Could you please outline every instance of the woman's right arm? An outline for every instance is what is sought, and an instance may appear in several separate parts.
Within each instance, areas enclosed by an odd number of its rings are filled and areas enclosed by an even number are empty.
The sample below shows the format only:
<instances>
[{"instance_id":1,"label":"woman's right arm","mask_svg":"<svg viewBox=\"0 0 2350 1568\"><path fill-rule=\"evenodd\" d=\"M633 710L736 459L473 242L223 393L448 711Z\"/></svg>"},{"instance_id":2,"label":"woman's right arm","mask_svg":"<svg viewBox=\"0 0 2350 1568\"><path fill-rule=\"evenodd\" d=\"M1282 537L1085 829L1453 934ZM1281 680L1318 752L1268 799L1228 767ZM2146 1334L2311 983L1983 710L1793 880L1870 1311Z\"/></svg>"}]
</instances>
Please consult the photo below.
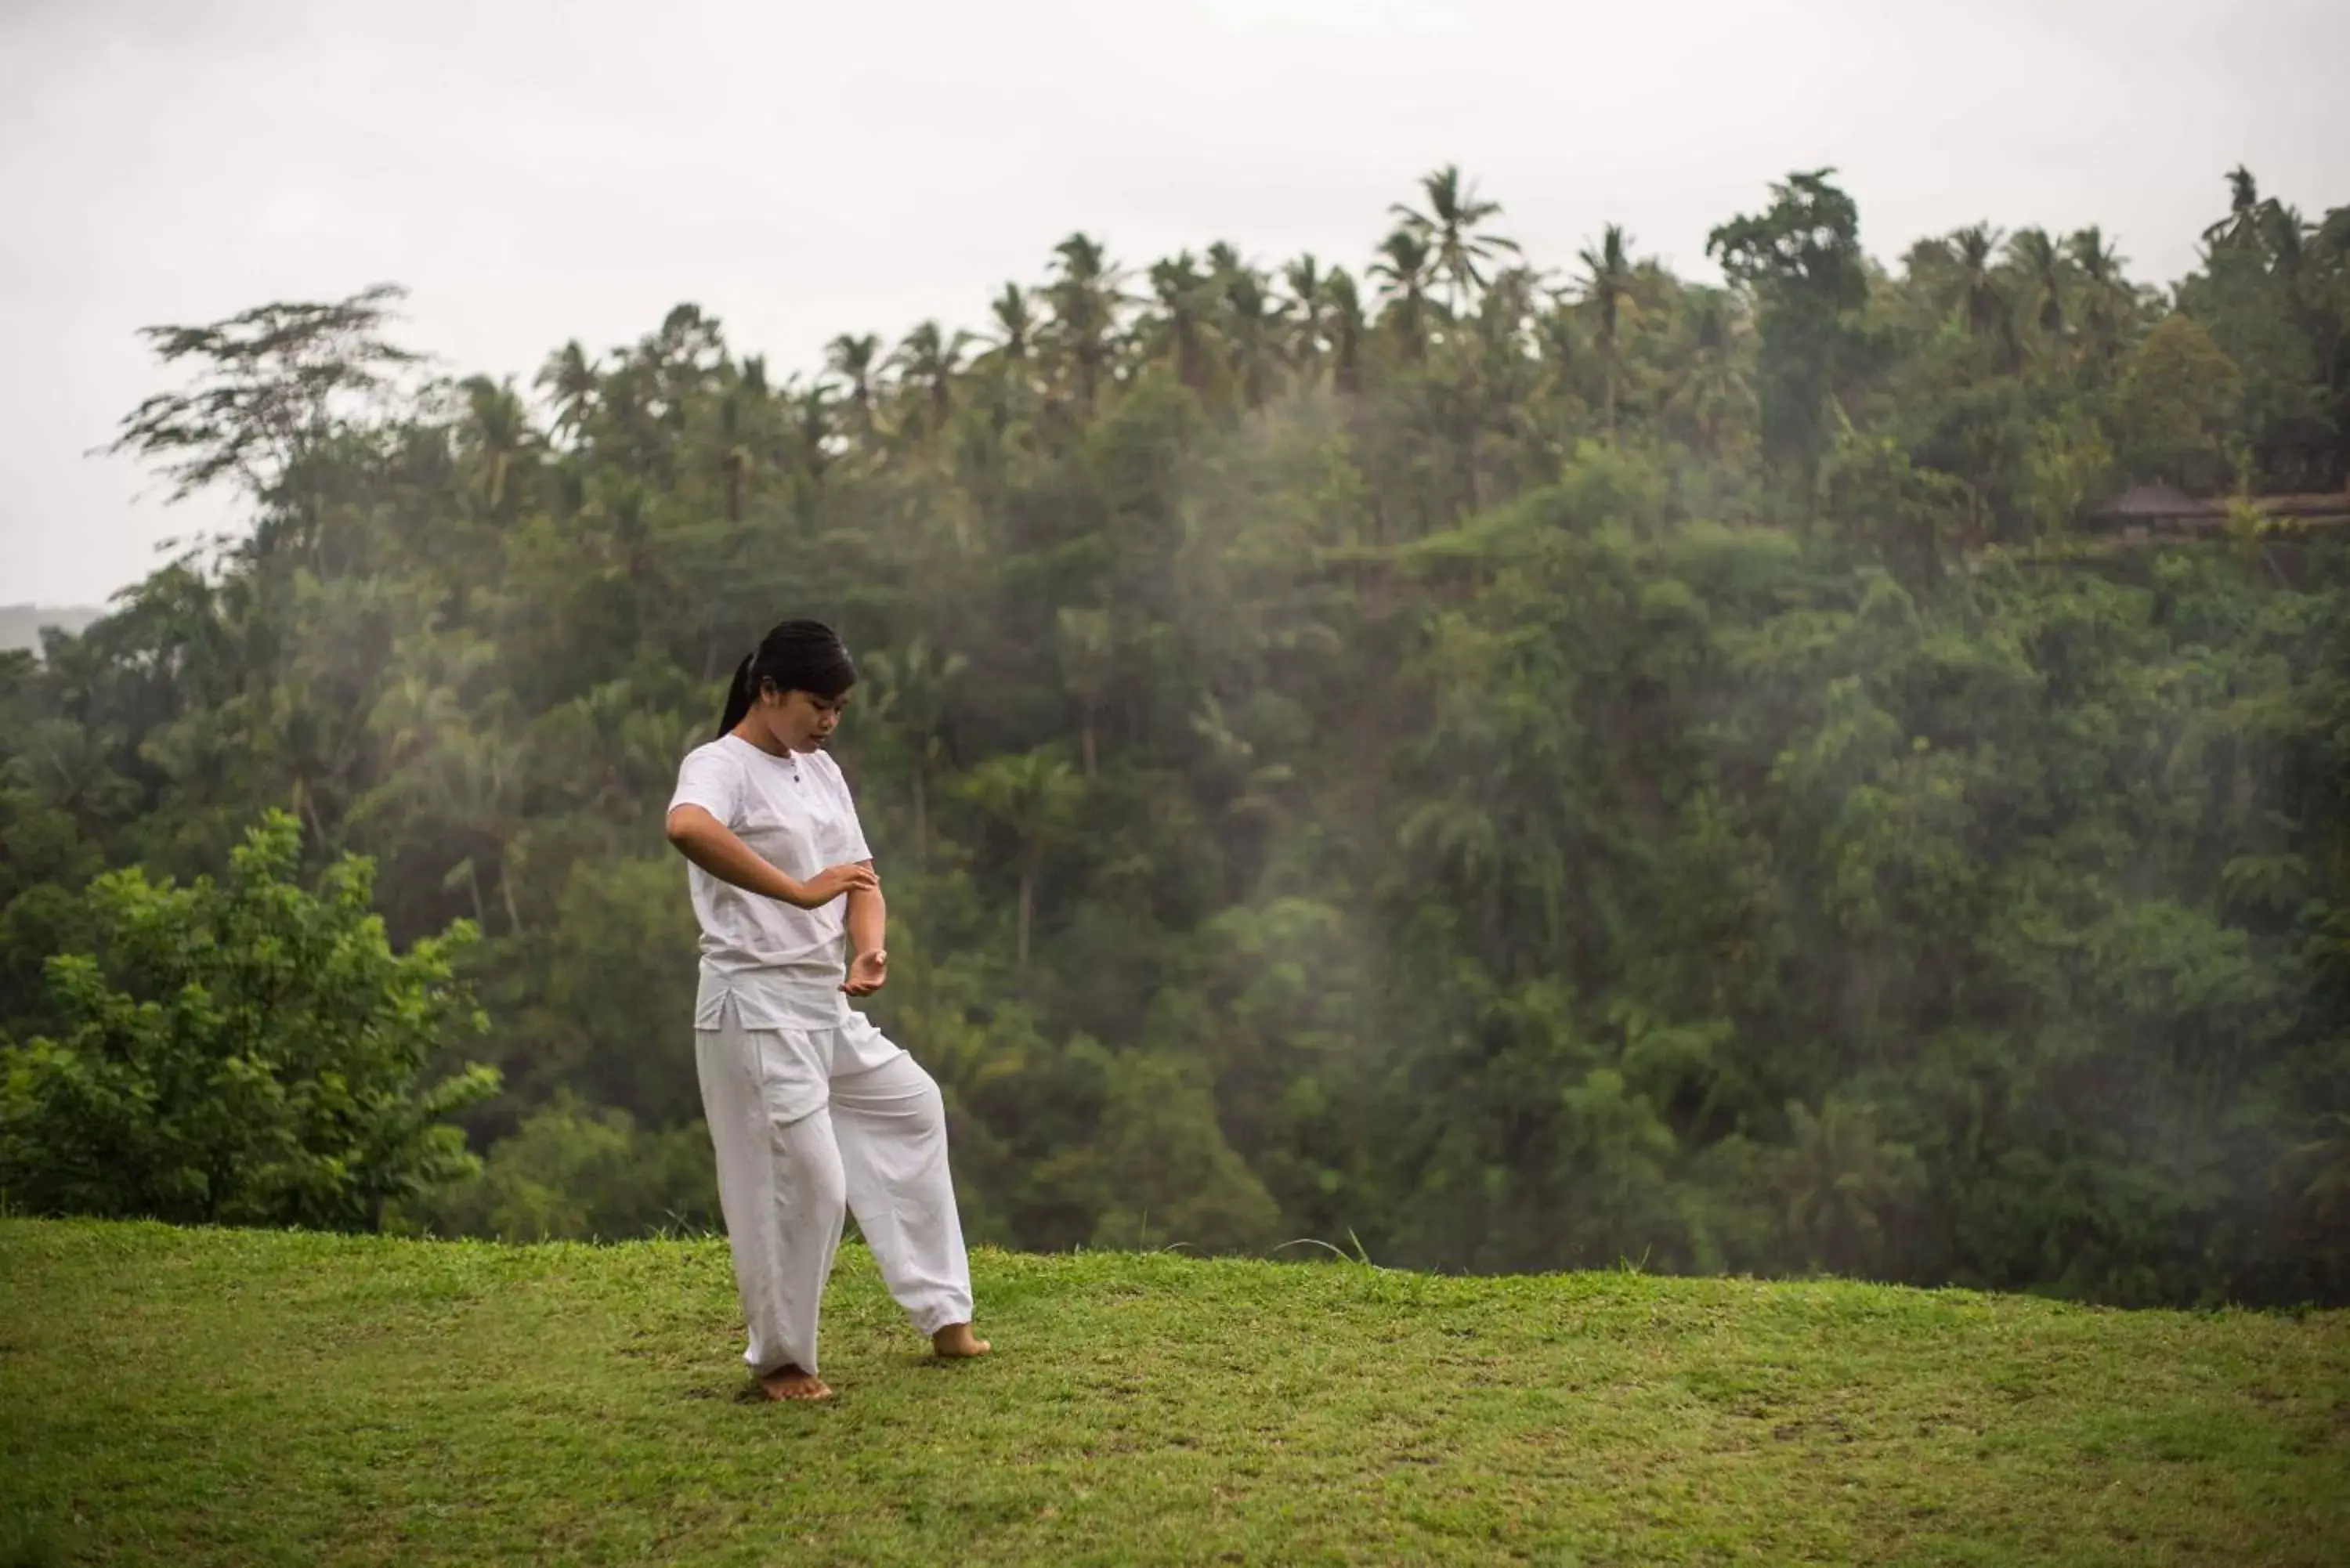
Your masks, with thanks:
<instances>
[{"instance_id":1,"label":"woman's right arm","mask_svg":"<svg viewBox=\"0 0 2350 1568\"><path fill-rule=\"evenodd\" d=\"M703 806L686 805L674 807L667 817L668 840L691 863L730 885L804 909L816 909L849 892L879 886L874 870L868 865L844 865L827 868L806 882L792 878L754 852Z\"/></svg>"}]
</instances>

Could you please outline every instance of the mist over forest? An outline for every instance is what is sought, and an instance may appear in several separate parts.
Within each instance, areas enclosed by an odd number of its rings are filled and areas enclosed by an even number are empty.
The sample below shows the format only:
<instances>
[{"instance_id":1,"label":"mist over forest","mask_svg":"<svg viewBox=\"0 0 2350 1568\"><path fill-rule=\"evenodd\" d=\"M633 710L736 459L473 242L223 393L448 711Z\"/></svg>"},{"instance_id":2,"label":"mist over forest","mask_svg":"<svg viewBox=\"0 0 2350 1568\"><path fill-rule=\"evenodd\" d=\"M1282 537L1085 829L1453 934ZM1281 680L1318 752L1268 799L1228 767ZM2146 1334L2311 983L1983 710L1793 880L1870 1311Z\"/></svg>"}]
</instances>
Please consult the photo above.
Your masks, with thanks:
<instances>
[{"instance_id":1,"label":"mist over forest","mask_svg":"<svg viewBox=\"0 0 2350 1568\"><path fill-rule=\"evenodd\" d=\"M1711 233L1724 287L1677 277L1612 225L1571 256L1523 254L1504 201L1447 167L1366 219L1363 256L1263 258L1237 238L1147 261L1076 233L966 317L885 342L846 321L821 365L784 370L686 303L628 345L556 344L531 376L454 375L406 351L395 287L153 330L157 395L125 416L118 452L182 490L234 493L251 526L157 570L96 620L0 655L0 1199L12 1209L500 1237L620 1237L718 1223L693 1064L694 921L660 824L682 753L710 736L734 662L788 615L837 626L864 674L837 742L889 896L893 980L872 1011L941 1084L973 1241L1266 1253L1304 1240L1430 1270L1814 1272L2033 1291L2126 1304L2350 1300L2350 206L2300 210L2241 170L2219 180L2192 274L2145 279L2096 226L1868 236L1834 170L1792 173Z\"/></svg>"}]
</instances>

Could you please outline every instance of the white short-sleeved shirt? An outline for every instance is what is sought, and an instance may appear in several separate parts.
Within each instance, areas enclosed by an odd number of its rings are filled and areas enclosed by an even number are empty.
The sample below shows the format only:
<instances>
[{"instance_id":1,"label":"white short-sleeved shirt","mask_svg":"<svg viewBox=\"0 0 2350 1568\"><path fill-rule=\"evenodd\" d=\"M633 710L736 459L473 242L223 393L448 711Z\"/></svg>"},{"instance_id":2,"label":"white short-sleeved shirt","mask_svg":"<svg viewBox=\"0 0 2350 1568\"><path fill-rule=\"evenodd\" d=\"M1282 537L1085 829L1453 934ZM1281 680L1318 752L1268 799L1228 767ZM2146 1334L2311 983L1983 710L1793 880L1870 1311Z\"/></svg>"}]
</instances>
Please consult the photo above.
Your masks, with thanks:
<instances>
[{"instance_id":1,"label":"white short-sleeved shirt","mask_svg":"<svg viewBox=\"0 0 2350 1568\"><path fill-rule=\"evenodd\" d=\"M695 1022L697 1029L718 1029L727 1002L733 1001L741 1026L755 1030L818 1030L846 1027L853 1017L841 987L847 971L846 897L811 911L741 889L693 865L689 873L691 900L701 929L701 974ZM833 758L820 752L778 757L731 734L694 750L684 758L671 806L699 805L784 874L804 881L834 866L871 859L847 784Z\"/></svg>"}]
</instances>

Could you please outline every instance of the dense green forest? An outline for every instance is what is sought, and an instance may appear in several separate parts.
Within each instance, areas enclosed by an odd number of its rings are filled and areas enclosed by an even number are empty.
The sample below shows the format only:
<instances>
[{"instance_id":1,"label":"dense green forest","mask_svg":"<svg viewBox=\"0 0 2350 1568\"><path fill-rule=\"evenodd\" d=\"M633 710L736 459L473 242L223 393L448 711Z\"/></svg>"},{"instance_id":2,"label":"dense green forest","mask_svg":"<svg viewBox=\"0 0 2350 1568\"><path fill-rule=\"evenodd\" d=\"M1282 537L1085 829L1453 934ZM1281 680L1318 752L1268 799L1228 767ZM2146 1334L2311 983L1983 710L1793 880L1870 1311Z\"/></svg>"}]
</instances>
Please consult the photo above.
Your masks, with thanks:
<instances>
[{"instance_id":1,"label":"dense green forest","mask_svg":"<svg viewBox=\"0 0 2350 1568\"><path fill-rule=\"evenodd\" d=\"M773 621L809 614L839 626L866 672L841 745L890 895L894 979L875 1011L945 1087L973 1239L1015 1245L1270 1250L1303 1237L1423 1268L1806 1272L2045 1290L2125 1303L2350 1301L2350 544L2250 498L2341 490L2350 461L2350 207L2313 223L2237 172L2190 277L2149 287L2100 233L1970 228L1879 260L1832 171L1794 175L1711 233L1725 288L1679 279L1613 226L1555 266L1522 254L1501 206L1445 169L1397 206L1367 265L1260 262L1229 243L1134 266L1076 234L973 326L836 338L819 374L780 377L690 304L626 348L561 347L531 383L441 376L398 348L397 289L151 334L179 381L125 419L121 452L249 501L252 530L156 573L89 628L0 663L0 1028L10 1041L0 1177L17 1209L122 1209L509 1236L618 1235L716 1222L692 1062L693 925L660 823L681 754L713 727L724 676ZM338 1209L347 1159L239 1187L191 1155L168 1199L121 1188L161 1095L91 1064L232 1028L272 1039L293 1012L377 1064L297 1097L301 1116L427 1084L389 1138L431 1149L428 1174ZM2084 520L2130 484L2217 498L2208 537L2134 539ZM114 1118L121 1150L58 1177L73 1116ZM273 1072L255 1045L182 1096ZM185 979L199 960L235 971L234 1006ZM233 1120L296 1113L265 1083ZM478 1172L424 1125L457 1118ZM364 1015L321 976L377 986Z\"/></svg>"}]
</instances>

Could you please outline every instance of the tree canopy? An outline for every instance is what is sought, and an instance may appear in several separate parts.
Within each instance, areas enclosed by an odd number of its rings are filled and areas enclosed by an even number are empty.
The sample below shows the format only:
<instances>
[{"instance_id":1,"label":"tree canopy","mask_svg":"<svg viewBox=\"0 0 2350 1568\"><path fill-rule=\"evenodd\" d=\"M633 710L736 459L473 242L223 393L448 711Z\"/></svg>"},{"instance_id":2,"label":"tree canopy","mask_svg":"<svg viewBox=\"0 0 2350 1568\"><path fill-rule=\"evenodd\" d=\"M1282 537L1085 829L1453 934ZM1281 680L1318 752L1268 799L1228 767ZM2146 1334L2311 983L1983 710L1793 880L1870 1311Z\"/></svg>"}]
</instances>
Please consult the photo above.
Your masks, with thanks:
<instances>
[{"instance_id":1,"label":"tree canopy","mask_svg":"<svg viewBox=\"0 0 2350 1568\"><path fill-rule=\"evenodd\" d=\"M2164 291L2134 279L2105 234L1971 227L1878 262L1833 170L1796 173L1711 234L1727 287L1679 278L1608 223L1559 272L1508 240L1508 208L1451 167L1426 179L1358 269L1214 243L1142 266L1079 233L995 296L976 329L925 322L898 345L847 329L811 372L777 375L690 304L629 345L557 348L532 382L431 379L400 351L388 291L153 335L194 379L130 415L121 449L251 497L250 537L161 570L89 628L0 665L0 1025L21 1044L76 1027L41 971L141 883L89 877L217 873L263 808L290 813L313 873L361 852L395 945L464 922L501 1093L463 1112L486 1171L393 1206L397 1223L499 1234L614 1234L713 1214L694 1138L691 917L658 827L681 752L708 733L734 660L786 614L838 625L866 671L841 743L892 898L894 979L877 1009L946 1088L972 1233L990 1242L1259 1249L1313 1236L1430 1268L1811 1271L2050 1291L2118 1302L2350 1300L2350 567L2339 533L2289 530L2250 498L2342 488L2350 452L2350 208L2313 223L2241 178L2192 275ZM2233 521L2185 543L2085 533L2093 507L2139 482L2210 496Z\"/></svg>"}]
</instances>

